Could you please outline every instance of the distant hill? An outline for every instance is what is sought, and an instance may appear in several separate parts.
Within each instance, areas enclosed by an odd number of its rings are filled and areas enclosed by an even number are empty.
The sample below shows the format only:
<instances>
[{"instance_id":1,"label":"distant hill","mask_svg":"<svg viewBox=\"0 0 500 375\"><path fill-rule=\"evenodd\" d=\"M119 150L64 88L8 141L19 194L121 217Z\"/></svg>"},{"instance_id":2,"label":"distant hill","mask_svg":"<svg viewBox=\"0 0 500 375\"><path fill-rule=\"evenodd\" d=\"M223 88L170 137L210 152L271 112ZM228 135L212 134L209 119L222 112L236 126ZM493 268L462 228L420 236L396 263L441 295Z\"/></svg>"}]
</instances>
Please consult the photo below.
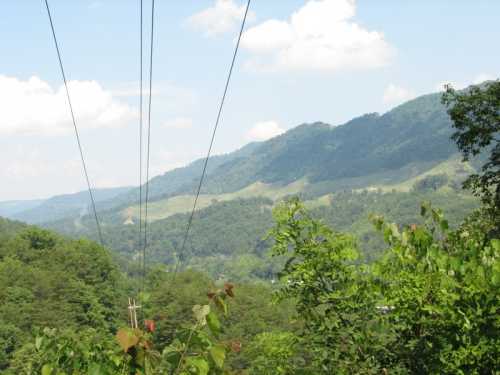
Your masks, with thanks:
<instances>
[{"instance_id":1,"label":"distant hill","mask_svg":"<svg viewBox=\"0 0 500 375\"><path fill-rule=\"evenodd\" d=\"M40 199L41 200L20 200L6 201L0 202L0 216L8 217L24 211L29 210L42 204L44 200Z\"/></svg>"},{"instance_id":2,"label":"distant hill","mask_svg":"<svg viewBox=\"0 0 500 375\"><path fill-rule=\"evenodd\" d=\"M247 270L245 277L272 277L276 265L263 257L270 245L262 239L272 224L271 209L277 202L291 195L299 195L315 215L326 220L337 229L353 232L362 240L367 257L372 257L381 249L382 241L377 237L368 220L368 214L375 212L402 223L417 223L419 205L424 200L431 200L443 208L453 225L478 205L477 201L461 189L460 183L475 169L472 163L463 163L450 136L452 132L451 123L438 94L429 94L405 103L384 114L366 114L337 127L319 122L301 125L268 141L250 144L232 153L211 158L205 184L198 202L198 210L184 254L179 252L203 164L203 159L154 178L150 181L151 200L149 205L150 235L149 246L150 260L169 263L181 258L184 265L203 268L217 275L230 273L232 269ZM100 204L100 214L106 245L124 255L135 258L140 247L137 241L138 221L137 189L133 189ZM91 217L83 216L54 221L45 225L68 235L95 238L95 225Z\"/></svg>"},{"instance_id":3,"label":"distant hill","mask_svg":"<svg viewBox=\"0 0 500 375\"><path fill-rule=\"evenodd\" d=\"M308 180L308 190L314 190L313 185L329 184L328 189L341 189L358 188L378 183L398 183L424 172L453 156L457 152L455 144L450 140L451 122L441 103L439 94L430 94L418 98L401 105L383 115L369 114L354 119L343 125L333 126L323 123L304 124L266 142L253 143L235 152L211 158L203 192L209 194L232 193L257 182L284 186L301 179ZM151 199L155 200L194 193L204 160L198 160L185 167L177 169L154 178L150 182ZM107 202L109 208L118 207L137 201L138 193L133 190Z\"/></svg>"},{"instance_id":4,"label":"distant hill","mask_svg":"<svg viewBox=\"0 0 500 375\"><path fill-rule=\"evenodd\" d=\"M472 170L472 165L460 164L455 143L449 139L452 132L450 119L441 103L439 94L429 94L405 103L382 115L368 114L354 119L340 126L333 126L320 122L301 125L279 136L264 142L250 144L235 152L211 158L206 179L199 202L199 209L204 208L217 201L227 201L238 198L267 197L275 200L291 194L301 194L308 198L314 198L337 191L371 188L408 190L418 180L433 173L446 173L452 180L460 180ZM177 169L154 178L150 182L152 219L157 220L176 214L189 212L201 171L203 160L197 160L186 167ZM104 203L102 214L106 220L128 222L137 219L138 213L137 202L138 192L134 189Z\"/></svg>"},{"instance_id":5,"label":"distant hill","mask_svg":"<svg viewBox=\"0 0 500 375\"><path fill-rule=\"evenodd\" d=\"M87 191L78 192L78 193L55 196L46 200L30 201L0 202L0 215L32 224L37 224L49 221L57 220L69 217L82 216L88 213L89 201L89 195ZM112 199L121 194L130 191L131 187L118 187L120 188L99 189L95 189L94 196L97 204Z\"/></svg>"}]
</instances>

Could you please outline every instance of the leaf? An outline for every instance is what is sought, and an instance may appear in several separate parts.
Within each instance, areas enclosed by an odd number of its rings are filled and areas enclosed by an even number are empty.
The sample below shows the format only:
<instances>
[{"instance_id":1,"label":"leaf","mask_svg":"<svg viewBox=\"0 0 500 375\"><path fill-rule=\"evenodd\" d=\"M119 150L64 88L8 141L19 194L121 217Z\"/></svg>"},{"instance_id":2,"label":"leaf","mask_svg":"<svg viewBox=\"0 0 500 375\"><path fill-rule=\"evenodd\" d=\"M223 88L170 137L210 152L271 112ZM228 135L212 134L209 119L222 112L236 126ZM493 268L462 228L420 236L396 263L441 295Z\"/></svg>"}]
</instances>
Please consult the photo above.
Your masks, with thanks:
<instances>
[{"instance_id":1,"label":"leaf","mask_svg":"<svg viewBox=\"0 0 500 375\"><path fill-rule=\"evenodd\" d=\"M210 350L210 355L212 359L218 368L222 369L223 367L226 353L225 351L225 347L221 345L216 345L218 346L213 346Z\"/></svg>"},{"instance_id":2,"label":"leaf","mask_svg":"<svg viewBox=\"0 0 500 375\"><path fill-rule=\"evenodd\" d=\"M234 298L234 296L235 296L233 291L234 287L234 285L230 283L225 283L224 286L224 290L226 294L230 297Z\"/></svg>"},{"instance_id":3,"label":"leaf","mask_svg":"<svg viewBox=\"0 0 500 375\"><path fill-rule=\"evenodd\" d=\"M206 360L202 358L196 357L189 357L186 359L186 363L187 367L192 367L196 368L196 374L199 375L208 375L210 369L208 364Z\"/></svg>"},{"instance_id":4,"label":"leaf","mask_svg":"<svg viewBox=\"0 0 500 375\"><path fill-rule=\"evenodd\" d=\"M87 374L90 375L100 375L104 373L101 371L101 367L100 365L96 363L93 363L89 366Z\"/></svg>"},{"instance_id":5,"label":"leaf","mask_svg":"<svg viewBox=\"0 0 500 375\"><path fill-rule=\"evenodd\" d=\"M127 328L122 328L117 332L116 337L117 340L121 348L122 348L124 352L128 352L129 349L134 346L138 344L140 338L129 329Z\"/></svg>"},{"instance_id":6,"label":"leaf","mask_svg":"<svg viewBox=\"0 0 500 375\"><path fill-rule=\"evenodd\" d=\"M35 342L35 346L36 350L40 350L41 346L43 342L43 337L36 337Z\"/></svg>"},{"instance_id":7,"label":"leaf","mask_svg":"<svg viewBox=\"0 0 500 375\"><path fill-rule=\"evenodd\" d=\"M42 367L41 371L41 375L51 375L53 371L53 367L51 366L52 365L46 364Z\"/></svg>"},{"instance_id":8,"label":"leaf","mask_svg":"<svg viewBox=\"0 0 500 375\"><path fill-rule=\"evenodd\" d=\"M494 250L496 251L500 251L500 239L492 239L491 241L491 245Z\"/></svg>"},{"instance_id":9,"label":"leaf","mask_svg":"<svg viewBox=\"0 0 500 375\"><path fill-rule=\"evenodd\" d=\"M226 304L222 298L218 295L216 295L214 299L214 302L217 307L222 311L226 317L228 313L228 309Z\"/></svg>"},{"instance_id":10,"label":"leaf","mask_svg":"<svg viewBox=\"0 0 500 375\"><path fill-rule=\"evenodd\" d=\"M146 303L150 301L151 297L151 293L141 292L139 294L139 299L142 303Z\"/></svg>"},{"instance_id":11,"label":"leaf","mask_svg":"<svg viewBox=\"0 0 500 375\"><path fill-rule=\"evenodd\" d=\"M221 332L221 325L219 320L216 314L212 312L211 312L206 316L206 320L209 328L212 333L216 336Z\"/></svg>"},{"instance_id":12,"label":"leaf","mask_svg":"<svg viewBox=\"0 0 500 375\"><path fill-rule=\"evenodd\" d=\"M148 332L153 333L155 330L155 321L153 320L146 319L144 322L145 328L146 328Z\"/></svg>"}]
</instances>

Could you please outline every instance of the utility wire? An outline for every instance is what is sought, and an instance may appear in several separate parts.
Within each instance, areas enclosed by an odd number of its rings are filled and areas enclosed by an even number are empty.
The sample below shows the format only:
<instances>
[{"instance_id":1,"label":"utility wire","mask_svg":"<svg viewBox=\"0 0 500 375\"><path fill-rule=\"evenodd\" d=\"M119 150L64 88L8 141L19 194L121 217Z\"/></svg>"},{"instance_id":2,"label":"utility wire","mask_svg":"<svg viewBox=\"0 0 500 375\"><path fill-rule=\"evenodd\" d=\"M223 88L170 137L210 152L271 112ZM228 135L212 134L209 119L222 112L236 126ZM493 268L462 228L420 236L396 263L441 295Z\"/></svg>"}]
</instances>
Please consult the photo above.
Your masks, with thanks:
<instances>
[{"instance_id":1,"label":"utility wire","mask_svg":"<svg viewBox=\"0 0 500 375\"><path fill-rule=\"evenodd\" d=\"M142 182L143 170L142 172L143 162L143 0L140 0L140 69L139 106L139 231L138 246L142 251L142 244L143 238L142 231L143 215L142 200L143 196L142 187L143 183Z\"/></svg>"},{"instance_id":2,"label":"utility wire","mask_svg":"<svg viewBox=\"0 0 500 375\"><path fill-rule=\"evenodd\" d=\"M216 134L220 121L229 86L231 79L233 70L237 56L242 36L246 22L251 2L251 0L248 0L238 37L225 85L217 116L207 154L205 159L201 176L199 182L193 206L184 235L181 249L179 253L180 255L184 252L187 240L194 216L201 190L206 174L207 167L214 143ZM180 256L176 257L176 263L174 273L174 280L178 270Z\"/></svg>"},{"instance_id":3,"label":"utility wire","mask_svg":"<svg viewBox=\"0 0 500 375\"><path fill-rule=\"evenodd\" d=\"M149 62L150 66L149 75L149 93L148 108L147 143L146 168L145 207L144 235L143 254L143 290L145 285L146 267L147 262L146 255L148 233L147 229L148 221L148 211L149 189L149 174L150 158L151 124L152 91L153 69L154 36L154 24L155 0L152 0L151 17L150 53L150 57Z\"/></svg>"},{"instance_id":4,"label":"utility wire","mask_svg":"<svg viewBox=\"0 0 500 375\"><path fill-rule=\"evenodd\" d=\"M93 210L98 234L101 245L104 246L104 243L100 223L98 218L94 196L89 177L87 170L86 164L75 117L70 95L67 81L64 69L61 55L58 43L52 18L49 5L47 0L45 0L45 3L50 23L53 38L55 46L57 53L59 64L65 88L68 103L70 111L78 147L80 154L81 160L86 181L91 202Z\"/></svg>"}]
</instances>

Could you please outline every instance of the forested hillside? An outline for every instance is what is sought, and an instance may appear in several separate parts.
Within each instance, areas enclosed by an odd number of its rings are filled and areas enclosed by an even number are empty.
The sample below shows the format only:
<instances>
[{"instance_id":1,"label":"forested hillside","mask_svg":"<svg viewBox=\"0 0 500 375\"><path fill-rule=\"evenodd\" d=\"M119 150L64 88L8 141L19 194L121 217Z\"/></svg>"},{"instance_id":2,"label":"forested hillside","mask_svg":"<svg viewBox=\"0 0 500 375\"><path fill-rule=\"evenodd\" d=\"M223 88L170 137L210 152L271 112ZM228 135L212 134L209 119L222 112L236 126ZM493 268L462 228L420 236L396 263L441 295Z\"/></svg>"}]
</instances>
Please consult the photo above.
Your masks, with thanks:
<instances>
[{"instance_id":1,"label":"forested hillside","mask_svg":"<svg viewBox=\"0 0 500 375\"><path fill-rule=\"evenodd\" d=\"M463 163L451 138L451 121L437 94L430 94L407 102L383 115L370 114L354 119L343 125L335 126L319 123L301 125L269 141L250 144L235 152L210 158L207 177L197 204L197 211L190 238L183 253L179 252L203 162L199 160L151 180L148 210L151 236L148 246L152 260L169 264L181 261L182 265L208 269L214 278L226 273L243 278L273 278L277 265L263 260L271 243L262 239L272 224L271 211L274 205L292 195L299 195L314 214L339 230L350 230L361 240L363 252L367 259L374 259L383 247L368 221L368 214L377 212L406 223L418 222L418 206L422 200L438 201L456 224L479 203L461 189L460 184L478 165L476 158ZM138 254L138 191L134 189L98 204L106 245L132 260ZM45 222L45 226L70 236L97 239L92 216L75 216L61 220Z\"/></svg>"},{"instance_id":2,"label":"forested hillside","mask_svg":"<svg viewBox=\"0 0 500 375\"><path fill-rule=\"evenodd\" d=\"M208 177L202 192L214 194L234 192L256 182L285 185L301 179L306 179L313 185L330 181L334 189L345 189L363 187L380 183L397 183L420 174L457 153L456 147L451 139L451 123L437 93L423 96L401 105L383 115L373 114L364 115L338 127L322 123L305 124L297 127L282 135L265 142L251 144L231 154L213 157L209 163ZM202 161L198 160L185 168L180 168L150 180L151 200L157 200L165 197L193 193L202 168ZM138 199L138 191L119 196L109 204L124 205Z\"/></svg>"},{"instance_id":3,"label":"forested hillside","mask_svg":"<svg viewBox=\"0 0 500 375\"><path fill-rule=\"evenodd\" d=\"M109 254L94 243L85 240L75 241L66 239L56 234L33 227L29 227L2 219L0 223L0 296L1 302L0 311L0 370L5 370L14 351L30 340L35 329L47 326L76 330L90 327L105 332L111 332L125 314L120 307L125 295L125 280L113 263Z\"/></svg>"}]
</instances>

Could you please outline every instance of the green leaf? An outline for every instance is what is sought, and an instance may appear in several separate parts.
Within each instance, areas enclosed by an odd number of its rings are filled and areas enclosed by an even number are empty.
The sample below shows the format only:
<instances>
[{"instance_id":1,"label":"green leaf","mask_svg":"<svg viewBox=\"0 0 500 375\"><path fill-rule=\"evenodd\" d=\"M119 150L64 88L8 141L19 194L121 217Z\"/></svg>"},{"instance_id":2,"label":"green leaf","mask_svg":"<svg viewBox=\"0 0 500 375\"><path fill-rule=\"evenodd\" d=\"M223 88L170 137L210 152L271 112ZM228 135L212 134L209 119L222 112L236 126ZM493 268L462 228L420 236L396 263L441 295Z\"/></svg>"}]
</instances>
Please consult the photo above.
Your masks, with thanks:
<instances>
[{"instance_id":1,"label":"green leaf","mask_svg":"<svg viewBox=\"0 0 500 375\"><path fill-rule=\"evenodd\" d=\"M214 302L215 304L224 314L226 317L228 314L228 309L227 305L223 299L218 295L217 294L214 298Z\"/></svg>"},{"instance_id":2,"label":"green leaf","mask_svg":"<svg viewBox=\"0 0 500 375\"><path fill-rule=\"evenodd\" d=\"M43 337L36 337L35 342L35 346L36 350L40 350L43 340Z\"/></svg>"},{"instance_id":3,"label":"green leaf","mask_svg":"<svg viewBox=\"0 0 500 375\"><path fill-rule=\"evenodd\" d=\"M194 367L196 370L196 374L199 375L208 375L210 369L208 364L206 360L202 358L198 357L188 357L186 360L186 364L188 368L190 368Z\"/></svg>"},{"instance_id":4,"label":"green leaf","mask_svg":"<svg viewBox=\"0 0 500 375\"><path fill-rule=\"evenodd\" d=\"M212 312L211 312L206 316L206 320L209 328L212 333L216 336L221 332L221 325L219 320L216 314Z\"/></svg>"},{"instance_id":5,"label":"green leaf","mask_svg":"<svg viewBox=\"0 0 500 375\"><path fill-rule=\"evenodd\" d=\"M140 292L139 295L139 299L142 303L146 303L150 301L151 295L150 293L142 292Z\"/></svg>"},{"instance_id":6,"label":"green leaf","mask_svg":"<svg viewBox=\"0 0 500 375\"><path fill-rule=\"evenodd\" d=\"M213 346L210 350L210 355L212 359L218 368L222 369L224 364L225 356L226 354L225 347L221 345L216 345L218 346Z\"/></svg>"},{"instance_id":7,"label":"green leaf","mask_svg":"<svg viewBox=\"0 0 500 375\"><path fill-rule=\"evenodd\" d=\"M500 251L500 239L492 239L491 241L491 245L494 250L496 251Z\"/></svg>"},{"instance_id":8,"label":"green leaf","mask_svg":"<svg viewBox=\"0 0 500 375\"><path fill-rule=\"evenodd\" d=\"M100 375L104 373L101 370L101 369L100 365L96 363L93 363L89 365L88 371L88 375Z\"/></svg>"},{"instance_id":9,"label":"green leaf","mask_svg":"<svg viewBox=\"0 0 500 375\"><path fill-rule=\"evenodd\" d=\"M53 367L51 366L52 365L46 364L42 367L41 371L41 375L51 375L53 371Z\"/></svg>"}]
</instances>

